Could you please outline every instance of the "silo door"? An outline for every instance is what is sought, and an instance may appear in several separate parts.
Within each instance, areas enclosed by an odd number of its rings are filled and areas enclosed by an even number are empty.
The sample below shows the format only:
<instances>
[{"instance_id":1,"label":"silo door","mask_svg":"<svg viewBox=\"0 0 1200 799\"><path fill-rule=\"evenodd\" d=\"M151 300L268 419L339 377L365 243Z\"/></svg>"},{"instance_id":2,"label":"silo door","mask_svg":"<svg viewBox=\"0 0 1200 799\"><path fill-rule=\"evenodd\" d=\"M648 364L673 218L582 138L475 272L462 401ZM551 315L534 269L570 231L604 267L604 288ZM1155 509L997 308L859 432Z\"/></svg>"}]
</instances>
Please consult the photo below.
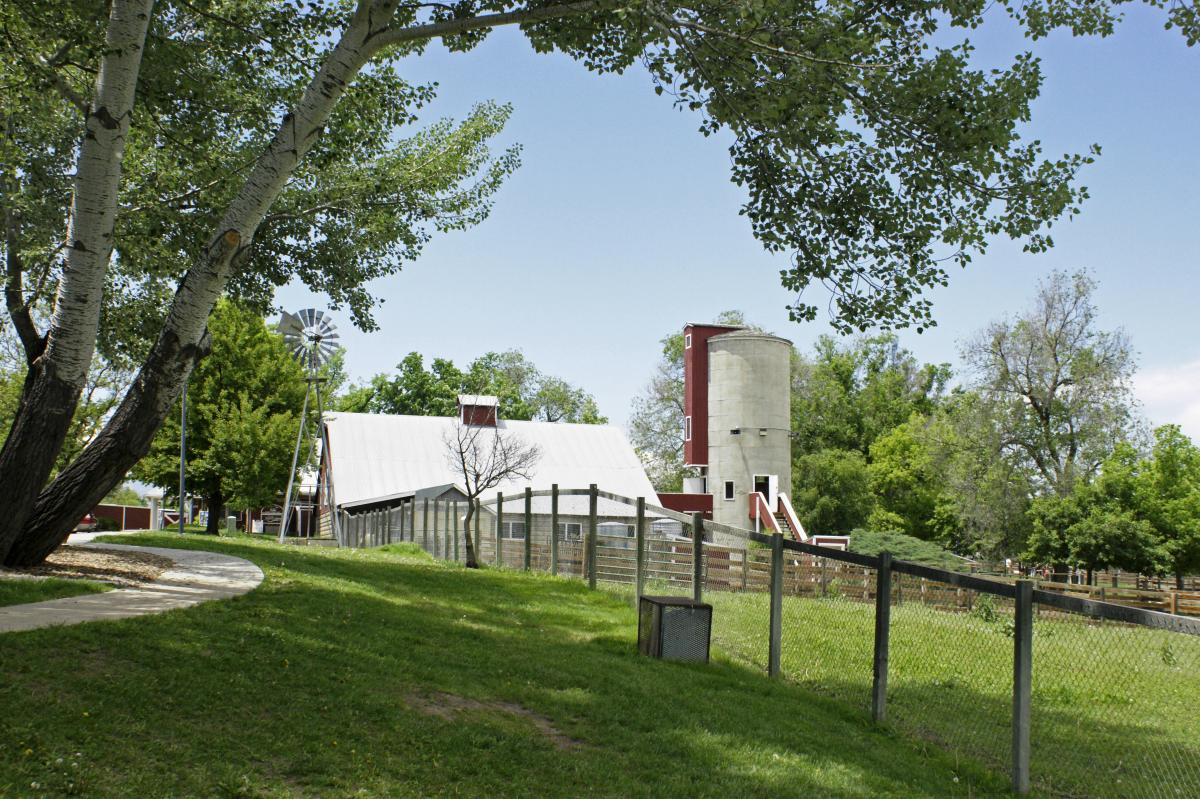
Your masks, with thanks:
<instances>
[{"instance_id":1,"label":"silo door","mask_svg":"<svg viewBox=\"0 0 1200 799\"><path fill-rule=\"evenodd\" d=\"M778 509L778 501L779 481L777 475L754 475L754 491L761 494L765 497L769 507L773 513Z\"/></svg>"}]
</instances>

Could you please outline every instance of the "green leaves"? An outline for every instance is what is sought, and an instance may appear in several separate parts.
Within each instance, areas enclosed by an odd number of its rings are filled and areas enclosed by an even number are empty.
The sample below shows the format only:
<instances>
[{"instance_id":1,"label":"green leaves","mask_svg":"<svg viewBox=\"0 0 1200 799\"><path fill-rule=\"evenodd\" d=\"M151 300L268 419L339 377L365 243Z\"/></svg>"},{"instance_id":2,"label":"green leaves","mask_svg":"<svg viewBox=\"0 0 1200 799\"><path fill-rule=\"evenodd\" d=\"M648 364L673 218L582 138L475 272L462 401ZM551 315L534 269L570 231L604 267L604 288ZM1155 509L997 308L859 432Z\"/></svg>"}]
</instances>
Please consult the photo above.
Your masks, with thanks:
<instances>
[{"instance_id":1,"label":"green leaves","mask_svg":"<svg viewBox=\"0 0 1200 799\"><path fill-rule=\"evenodd\" d=\"M288 352L281 338L253 311L223 299L208 322L213 352L196 367L188 384L187 481L190 490L207 498L222 498L234 507L259 507L274 503L286 485L305 392L303 370ZM178 404L156 435L149 455L138 464L135 473L139 478L170 491L178 489L180 425Z\"/></svg>"},{"instance_id":2,"label":"green leaves","mask_svg":"<svg viewBox=\"0 0 1200 799\"><path fill-rule=\"evenodd\" d=\"M1200 449L1174 425L1165 425L1154 430L1155 442L1148 456L1141 456L1131 444L1121 443L1104 462L1094 482L1077 484L1069 496L1038 499L1033 506L1034 534L1031 538L1029 556L1044 562L1066 563L1088 569L1112 567L1149 574L1185 574L1200 568Z\"/></svg>"},{"instance_id":3,"label":"green leaves","mask_svg":"<svg viewBox=\"0 0 1200 799\"><path fill-rule=\"evenodd\" d=\"M512 350L501 353L489 352L469 364L465 370L460 370L448 359L435 358L427 369L420 353L409 353L396 368L396 375L377 374L366 386L353 386L338 400L338 408L348 412L443 416L454 416L457 410L457 397L461 394L478 394L496 396L500 403L499 414L501 419L598 424L607 424L607 418L600 414L594 398L581 388L574 386L559 378L543 374L520 351Z\"/></svg>"}]
</instances>

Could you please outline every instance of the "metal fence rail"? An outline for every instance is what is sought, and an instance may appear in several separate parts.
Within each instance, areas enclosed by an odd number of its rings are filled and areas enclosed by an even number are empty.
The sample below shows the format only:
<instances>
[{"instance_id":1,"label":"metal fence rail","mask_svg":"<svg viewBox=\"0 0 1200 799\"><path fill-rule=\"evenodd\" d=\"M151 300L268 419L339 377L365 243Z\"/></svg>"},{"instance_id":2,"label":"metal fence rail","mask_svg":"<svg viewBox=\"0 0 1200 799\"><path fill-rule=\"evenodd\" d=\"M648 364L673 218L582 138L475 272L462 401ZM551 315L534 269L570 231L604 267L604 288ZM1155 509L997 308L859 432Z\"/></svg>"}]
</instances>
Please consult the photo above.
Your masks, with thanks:
<instances>
[{"instance_id":1,"label":"metal fence rail","mask_svg":"<svg viewBox=\"0 0 1200 799\"><path fill-rule=\"evenodd\" d=\"M545 571L628 593L689 595L714 605L712 644L728 656L853 705L879 722L1010 775L1016 793L1036 787L1051 795L1074 797L1198 797L1200 786L1200 619L1078 597L1056 590L1036 590L1032 581L1005 582L876 556L833 550L731 527L588 487L490 498L470 534L461 525L466 503L428 503L343 517L343 545L368 546L410 541L436 557L462 562L468 533L482 563ZM555 510L561 496L589 497L589 517L575 534L530 512L533 497L550 496ZM599 497L637 507L634 536L608 536L599 533ZM684 536L654 534L649 519L668 519L681 523ZM713 533L735 540L734 547L711 544Z\"/></svg>"}]
</instances>

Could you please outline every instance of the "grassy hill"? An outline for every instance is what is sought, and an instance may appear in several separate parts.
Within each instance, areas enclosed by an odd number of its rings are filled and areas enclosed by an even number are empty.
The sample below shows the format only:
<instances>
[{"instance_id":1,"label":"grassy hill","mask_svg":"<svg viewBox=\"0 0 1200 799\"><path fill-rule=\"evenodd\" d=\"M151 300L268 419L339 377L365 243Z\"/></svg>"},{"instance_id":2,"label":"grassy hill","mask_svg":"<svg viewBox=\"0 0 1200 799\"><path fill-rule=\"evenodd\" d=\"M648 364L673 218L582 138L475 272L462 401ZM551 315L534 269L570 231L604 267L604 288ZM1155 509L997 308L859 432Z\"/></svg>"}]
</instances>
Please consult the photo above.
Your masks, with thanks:
<instances>
[{"instance_id":1,"label":"grassy hill","mask_svg":"<svg viewBox=\"0 0 1200 799\"><path fill-rule=\"evenodd\" d=\"M636 617L628 602L568 580L495 570L469 571L402 549L368 551L286 548L258 540L146 535L143 543L217 550L256 561L267 573L263 586L245 597L151 617L5 635L0 646L0 795L283 797L385 796L982 797L1007 795L1004 779L872 726L859 710L720 656L708 667L650 661L635 655Z\"/></svg>"}]
</instances>

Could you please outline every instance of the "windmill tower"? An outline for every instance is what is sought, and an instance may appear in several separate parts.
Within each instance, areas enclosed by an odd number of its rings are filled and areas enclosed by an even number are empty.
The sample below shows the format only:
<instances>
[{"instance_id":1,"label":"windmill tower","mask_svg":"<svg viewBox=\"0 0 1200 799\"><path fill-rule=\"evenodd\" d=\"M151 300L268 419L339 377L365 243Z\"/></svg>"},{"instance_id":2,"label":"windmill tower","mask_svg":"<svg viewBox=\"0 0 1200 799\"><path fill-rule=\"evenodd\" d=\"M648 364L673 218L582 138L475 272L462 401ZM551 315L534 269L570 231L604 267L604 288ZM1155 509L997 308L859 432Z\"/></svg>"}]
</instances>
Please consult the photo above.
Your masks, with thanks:
<instances>
[{"instance_id":1,"label":"windmill tower","mask_svg":"<svg viewBox=\"0 0 1200 799\"><path fill-rule=\"evenodd\" d=\"M318 437L324 437L321 385L326 379L319 375L320 369L330 360L337 350L338 333L330 318L318 309L302 309L295 314L283 313L278 328L293 356L306 370L306 392L297 440L285 495L285 501L280 525L279 542L283 543L291 521L291 512L295 504L294 493L299 491L299 484L295 479L299 455L303 442L310 399L315 398L318 411ZM327 492L334 536L340 540L340 534L333 494L332 475L327 475Z\"/></svg>"}]
</instances>

